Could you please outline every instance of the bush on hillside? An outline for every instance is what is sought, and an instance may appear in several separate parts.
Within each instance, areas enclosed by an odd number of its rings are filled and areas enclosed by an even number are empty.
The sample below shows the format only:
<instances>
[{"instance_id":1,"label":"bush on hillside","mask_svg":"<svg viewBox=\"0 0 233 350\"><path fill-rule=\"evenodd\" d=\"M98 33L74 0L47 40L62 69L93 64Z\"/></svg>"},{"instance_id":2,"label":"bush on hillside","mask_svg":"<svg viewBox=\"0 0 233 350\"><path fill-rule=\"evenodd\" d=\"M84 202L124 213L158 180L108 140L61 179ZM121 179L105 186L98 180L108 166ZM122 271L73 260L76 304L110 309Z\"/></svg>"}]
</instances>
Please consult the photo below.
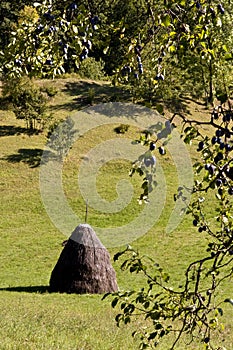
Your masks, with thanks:
<instances>
[{"instance_id":1,"label":"bush on hillside","mask_svg":"<svg viewBox=\"0 0 233 350\"><path fill-rule=\"evenodd\" d=\"M104 64L102 60L98 61L97 61L92 57L86 58L88 59L83 60L80 66L79 72L79 76L82 78L85 78L95 80L105 80L106 78L104 70Z\"/></svg>"},{"instance_id":2,"label":"bush on hillside","mask_svg":"<svg viewBox=\"0 0 233 350\"><path fill-rule=\"evenodd\" d=\"M18 77L13 79L5 80L3 83L3 96L7 97L9 102L12 104L12 108L15 114L17 119L22 119L26 122L26 127L30 130L42 130L45 126L48 121L52 117L47 114L47 98L37 86L34 81L29 78L25 76L23 77Z\"/></svg>"}]
</instances>

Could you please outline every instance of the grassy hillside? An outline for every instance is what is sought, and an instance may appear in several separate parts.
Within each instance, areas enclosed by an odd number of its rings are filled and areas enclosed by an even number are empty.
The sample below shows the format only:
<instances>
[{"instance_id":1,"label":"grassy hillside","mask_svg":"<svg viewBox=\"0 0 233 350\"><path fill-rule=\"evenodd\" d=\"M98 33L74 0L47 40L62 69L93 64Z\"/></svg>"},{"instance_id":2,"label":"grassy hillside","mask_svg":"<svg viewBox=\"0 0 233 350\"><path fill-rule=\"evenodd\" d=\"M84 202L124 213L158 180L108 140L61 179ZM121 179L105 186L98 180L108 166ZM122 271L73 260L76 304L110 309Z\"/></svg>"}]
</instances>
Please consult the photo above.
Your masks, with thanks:
<instances>
[{"instance_id":1,"label":"grassy hillside","mask_svg":"<svg viewBox=\"0 0 233 350\"><path fill-rule=\"evenodd\" d=\"M117 328L114 321L117 310L112 310L109 299L102 301L100 295L84 295L48 294L47 289L51 272L62 249L62 241L67 238L52 224L46 212L40 195L39 182L40 167L38 166L46 141L46 133L29 136L22 121L16 120L12 112L1 109L0 114L0 180L1 202L0 239L0 350L25 349L40 350L44 349L59 350L84 350L136 349L138 343L129 335L134 329L133 325ZM192 259L202 255L207 241L190 225L189 219L185 218L180 226L170 234L165 233L166 224L173 206L173 198L177 185L177 180L174 175L175 166L167 155L161 160L167 183L167 194L165 207L159 220L150 231L131 244L143 253L153 257L169 271L175 283L181 283L183 270ZM69 78L65 80L43 81L39 84L54 85L59 93L50 101L50 109L56 119L65 118L90 102L95 103L119 100L123 93L105 83L87 82ZM88 151L100 143L107 139L130 137L133 141L138 135L138 130L130 127L128 135L116 135L113 125L106 125L89 132L76 142L64 163L63 174L63 185L69 204L83 221L85 214L85 202L81 196L77 183L80 162ZM89 221L91 225L105 227L117 226L130 221L142 211L136 200L140 190L140 180L136 177L131 180L135 190L132 202L120 213L112 214L101 213L94 209L89 209ZM116 190L115 186L120 179L126 178L131 164L124 159L116 162L110 161L100 169L97 179L97 187L101 196L110 201L116 199ZM116 270L119 287L123 289L137 288L142 282L141 276L131 276L120 271L119 264L113 264ZM229 350L233 348L232 325L232 308L225 308L226 329L219 336L224 339L223 345ZM193 114L206 113L203 106L187 101L185 107ZM225 284L221 297L231 293L233 285ZM112 257L121 247L108 249ZM199 349L199 344L193 344L190 349ZM184 349L186 345L181 345L180 349Z\"/></svg>"}]
</instances>

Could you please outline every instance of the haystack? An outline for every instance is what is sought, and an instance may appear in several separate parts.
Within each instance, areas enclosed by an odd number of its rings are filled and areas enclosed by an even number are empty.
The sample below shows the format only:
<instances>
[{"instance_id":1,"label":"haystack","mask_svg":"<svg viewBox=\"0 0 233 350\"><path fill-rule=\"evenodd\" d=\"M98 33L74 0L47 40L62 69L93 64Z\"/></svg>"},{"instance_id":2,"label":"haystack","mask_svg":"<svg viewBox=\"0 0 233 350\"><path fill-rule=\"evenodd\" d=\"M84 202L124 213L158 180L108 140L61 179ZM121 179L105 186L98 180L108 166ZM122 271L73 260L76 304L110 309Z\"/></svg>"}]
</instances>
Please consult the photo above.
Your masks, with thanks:
<instances>
[{"instance_id":1,"label":"haystack","mask_svg":"<svg viewBox=\"0 0 233 350\"><path fill-rule=\"evenodd\" d=\"M109 253L100 241L92 228L87 224L80 224L73 232L66 243L56 264L52 272L50 280L50 292L61 292L82 294L85 293L94 293L99 294L109 292L114 292L118 290L115 271L111 265Z\"/></svg>"}]
</instances>

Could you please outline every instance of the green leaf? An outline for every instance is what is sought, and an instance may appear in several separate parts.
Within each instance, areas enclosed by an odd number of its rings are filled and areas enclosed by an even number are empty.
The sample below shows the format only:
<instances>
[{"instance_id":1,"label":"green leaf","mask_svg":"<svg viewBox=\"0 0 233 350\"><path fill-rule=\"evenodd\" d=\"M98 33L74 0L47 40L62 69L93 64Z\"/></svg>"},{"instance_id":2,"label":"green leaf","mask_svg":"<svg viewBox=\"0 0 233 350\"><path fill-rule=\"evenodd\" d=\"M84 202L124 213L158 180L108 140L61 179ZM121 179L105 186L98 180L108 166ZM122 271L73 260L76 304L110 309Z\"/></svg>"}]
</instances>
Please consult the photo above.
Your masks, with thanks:
<instances>
[{"instance_id":1,"label":"green leaf","mask_svg":"<svg viewBox=\"0 0 233 350\"><path fill-rule=\"evenodd\" d=\"M121 309L124 309L126 305L126 303L124 301L121 305Z\"/></svg>"},{"instance_id":2,"label":"green leaf","mask_svg":"<svg viewBox=\"0 0 233 350\"><path fill-rule=\"evenodd\" d=\"M225 60L228 61L233 59L233 55L231 53L227 53L224 57Z\"/></svg>"},{"instance_id":3,"label":"green leaf","mask_svg":"<svg viewBox=\"0 0 233 350\"><path fill-rule=\"evenodd\" d=\"M124 251L116 253L113 258L114 262L118 260L120 256L124 254L126 250L124 250Z\"/></svg>"},{"instance_id":4,"label":"green leaf","mask_svg":"<svg viewBox=\"0 0 233 350\"><path fill-rule=\"evenodd\" d=\"M110 295L111 295L111 293L108 293L104 294L104 295L101 300L103 300Z\"/></svg>"},{"instance_id":5,"label":"green leaf","mask_svg":"<svg viewBox=\"0 0 233 350\"><path fill-rule=\"evenodd\" d=\"M135 306L133 304L129 304L126 308L125 306L124 312L125 314L130 313L130 314L133 313L134 309L135 311Z\"/></svg>"},{"instance_id":6,"label":"green leaf","mask_svg":"<svg viewBox=\"0 0 233 350\"><path fill-rule=\"evenodd\" d=\"M111 305L113 308L116 306L119 300L119 298L117 297L115 297L112 302Z\"/></svg>"},{"instance_id":7,"label":"green leaf","mask_svg":"<svg viewBox=\"0 0 233 350\"><path fill-rule=\"evenodd\" d=\"M224 43L224 45L222 45L222 49L226 52L228 51L227 47Z\"/></svg>"},{"instance_id":8,"label":"green leaf","mask_svg":"<svg viewBox=\"0 0 233 350\"><path fill-rule=\"evenodd\" d=\"M125 260L122 264L120 268L121 268L122 271L126 270L128 267L128 260Z\"/></svg>"},{"instance_id":9,"label":"green leaf","mask_svg":"<svg viewBox=\"0 0 233 350\"><path fill-rule=\"evenodd\" d=\"M153 320L158 320L160 317L160 312L152 312L147 316L149 317Z\"/></svg>"},{"instance_id":10,"label":"green leaf","mask_svg":"<svg viewBox=\"0 0 233 350\"><path fill-rule=\"evenodd\" d=\"M227 94L223 92L219 92L219 94L217 91L216 95L217 99L223 104L223 103L227 102L228 98L228 95Z\"/></svg>"},{"instance_id":11,"label":"green leaf","mask_svg":"<svg viewBox=\"0 0 233 350\"><path fill-rule=\"evenodd\" d=\"M170 277L167 273L163 273L162 277L165 282L168 282L170 278Z\"/></svg>"},{"instance_id":12,"label":"green leaf","mask_svg":"<svg viewBox=\"0 0 233 350\"><path fill-rule=\"evenodd\" d=\"M161 323L157 323L159 324L156 324L155 329L158 330L162 329L163 327Z\"/></svg>"},{"instance_id":13,"label":"green leaf","mask_svg":"<svg viewBox=\"0 0 233 350\"><path fill-rule=\"evenodd\" d=\"M136 265L134 265L130 267L130 273L134 272L138 270L138 266Z\"/></svg>"},{"instance_id":14,"label":"green leaf","mask_svg":"<svg viewBox=\"0 0 233 350\"><path fill-rule=\"evenodd\" d=\"M130 316L126 316L124 320L124 322L125 324L130 323L131 319L130 320Z\"/></svg>"},{"instance_id":15,"label":"green leaf","mask_svg":"<svg viewBox=\"0 0 233 350\"><path fill-rule=\"evenodd\" d=\"M171 36L169 37L172 37L176 35L177 33L175 31L171 31L169 35Z\"/></svg>"},{"instance_id":16,"label":"green leaf","mask_svg":"<svg viewBox=\"0 0 233 350\"><path fill-rule=\"evenodd\" d=\"M135 337L136 334L137 336L137 331L133 331L131 335L133 336L131 337Z\"/></svg>"},{"instance_id":17,"label":"green leaf","mask_svg":"<svg viewBox=\"0 0 233 350\"><path fill-rule=\"evenodd\" d=\"M176 47L174 45L170 45L168 49L169 52L171 53L176 51Z\"/></svg>"},{"instance_id":18,"label":"green leaf","mask_svg":"<svg viewBox=\"0 0 233 350\"><path fill-rule=\"evenodd\" d=\"M164 106L161 104L157 104L156 107L156 109L161 115L164 111Z\"/></svg>"},{"instance_id":19,"label":"green leaf","mask_svg":"<svg viewBox=\"0 0 233 350\"><path fill-rule=\"evenodd\" d=\"M160 339L161 338L165 335L165 330L162 330L159 335Z\"/></svg>"},{"instance_id":20,"label":"green leaf","mask_svg":"<svg viewBox=\"0 0 233 350\"><path fill-rule=\"evenodd\" d=\"M169 15L167 13L166 15L162 17L162 24L166 27L168 27L171 23L171 19Z\"/></svg>"},{"instance_id":21,"label":"green leaf","mask_svg":"<svg viewBox=\"0 0 233 350\"><path fill-rule=\"evenodd\" d=\"M105 49L104 47L103 53L106 55L109 49L109 47L108 45Z\"/></svg>"},{"instance_id":22,"label":"green leaf","mask_svg":"<svg viewBox=\"0 0 233 350\"><path fill-rule=\"evenodd\" d=\"M222 22L220 18L218 16L216 26L218 27L222 27Z\"/></svg>"},{"instance_id":23,"label":"green leaf","mask_svg":"<svg viewBox=\"0 0 233 350\"><path fill-rule=\"evenodd\" d=\"M153 339L157 336L158 332L153 332L149 335L148 340L152 340Z\"/></svg>"},{"instance_id":24,"label":"green leaf","mask_svg":"<svg viewBox=\"0 0 233 350\"><path fill-rule=\"evenodd\" d=\"M143 182L142 187L141 185L142 189L147 189L148 187L148 181L144 181L146 182Z\"/></svg>"},{"instance_id":25,"label":"green leaf","mask_svg":"<svg viewBox=\"0 0 233 350\"><path fill-rule=\"evenodd\" d=\"M117 316L116 314L115 321L117 322L117 326L119 326L119 322L120 322L122 318L122 314L118 314Z\"/></svg>"}]
</instances>

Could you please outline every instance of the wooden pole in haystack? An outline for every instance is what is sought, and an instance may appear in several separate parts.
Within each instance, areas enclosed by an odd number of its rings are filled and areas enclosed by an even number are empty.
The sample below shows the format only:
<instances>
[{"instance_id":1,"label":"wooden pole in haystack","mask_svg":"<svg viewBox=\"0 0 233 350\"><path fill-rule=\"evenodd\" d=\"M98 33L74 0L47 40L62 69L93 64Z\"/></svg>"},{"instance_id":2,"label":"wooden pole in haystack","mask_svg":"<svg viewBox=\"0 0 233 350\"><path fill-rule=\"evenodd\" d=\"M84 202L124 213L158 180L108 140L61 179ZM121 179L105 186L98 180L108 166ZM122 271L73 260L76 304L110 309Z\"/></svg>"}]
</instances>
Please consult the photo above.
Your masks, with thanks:
<instances>
[{"instance_id":1,"label":"wooden pole in haystack","mask_svg":"<svg viewBox=\"0 0 233 350\"><path fill-rule=\"evenodd\" d=\"M86 200L86 206L85 219L85 223L87 223L88 211L88 200Z\"/></svg>"}]
</instances>

